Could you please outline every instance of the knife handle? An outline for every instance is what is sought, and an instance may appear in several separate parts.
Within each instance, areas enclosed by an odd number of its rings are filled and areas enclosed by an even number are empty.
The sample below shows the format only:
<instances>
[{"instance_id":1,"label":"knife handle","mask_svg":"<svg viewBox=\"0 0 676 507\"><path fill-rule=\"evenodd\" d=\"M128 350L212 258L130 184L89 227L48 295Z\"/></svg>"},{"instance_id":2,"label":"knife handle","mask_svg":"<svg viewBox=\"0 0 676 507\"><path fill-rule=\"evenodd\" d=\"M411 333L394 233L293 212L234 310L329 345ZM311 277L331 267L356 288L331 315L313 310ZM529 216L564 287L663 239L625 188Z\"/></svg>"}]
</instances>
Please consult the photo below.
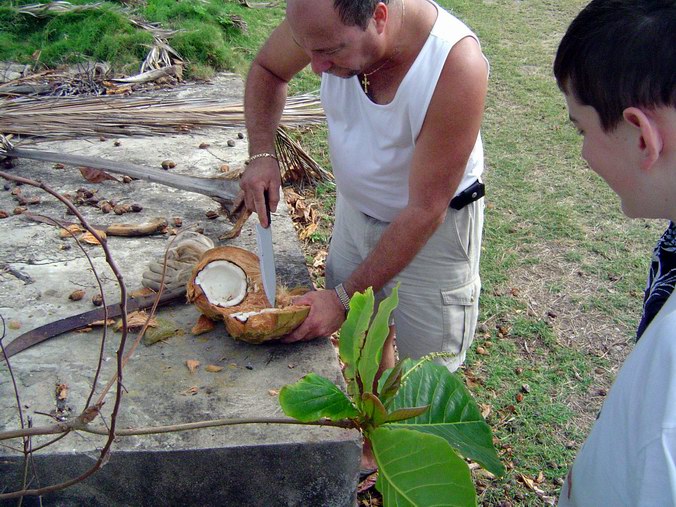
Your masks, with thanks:
<instances>
[{"instance_id":1,"label":"knife handle","mask_svg":"<svg viewBox=\"0 0 676 507\"><path fill-rule=\"evenodd\" d=\"M271 215L269 203L269 194L267 188L264 192L264 196L266 215L268 223L268 229L271 225Z\"/></svg>"}]
</instances>

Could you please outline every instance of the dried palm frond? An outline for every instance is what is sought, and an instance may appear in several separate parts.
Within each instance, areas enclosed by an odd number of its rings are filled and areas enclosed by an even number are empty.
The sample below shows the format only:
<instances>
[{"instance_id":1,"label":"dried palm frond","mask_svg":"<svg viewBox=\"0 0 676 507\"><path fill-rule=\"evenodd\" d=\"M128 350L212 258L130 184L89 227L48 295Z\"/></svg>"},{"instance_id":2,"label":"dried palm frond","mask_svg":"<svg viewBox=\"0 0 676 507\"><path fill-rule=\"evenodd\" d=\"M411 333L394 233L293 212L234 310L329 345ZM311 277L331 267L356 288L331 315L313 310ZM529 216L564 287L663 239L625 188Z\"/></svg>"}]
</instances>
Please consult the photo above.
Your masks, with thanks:
<instances>
[{"instance_id":1,"label":"dried palm frond","mask_svg":"<svg viewBox=\"0 0 676 507\"><path fill-rule=\"evenodd\" d=\"M310 184L320 181L333 181L334 178L332 174L324 169L303 149L299 143L291 138L288 134L285 127L280 126L277 131L275 142L276 146L276 150L282 172L282 181L293 184L294 186L302 188L306 184Z\"/></svg>"},{"instance_id":2,"label":"dried palm frond","mask_svg":"<svg viewBox=\"0 0 676 507\"><path fill-rule=\"evenodd\" d=\"M78 5L74 5L66 1L54 1L48 3L27 5L16 8L16 11L21 14L27 14L37 18L45 17L51 15L55 15L83 11L88 10L97 9L104 3L100 2L92 4Z\"/></svg>"},{"instance_id":3,"label":"dried palm frond","mask_svg":"<svg viewBox=\"0 0 676 507\"><path fill-rule=\"evenodd\" d=\"M213 99L171 98L159 96L129 96L121 97L113 95L96 97L61 97L24 98L12 100L0 100L0 124L5 134L48 140L63 140L104 135L111 136L145 136L173 134L208 127L244 127L244 108L242 103L223 104ZM297 142L290 138L284 128L279 128L276 143L283 180L298 186L318 181L332 180L333 176L309 156ZM282 123L288 126L296 126L321 123L325 117L317 96L309 94L290 97L282 116Z\"/></svg>"},{"instance_id":4,"label":"dried palm frond","mask_svg":"<svg viewBox=\"0 0 676 507\"><path fill-rule=\"evenodd\" d=\"M96 97L37 97L0 100L0 124L4 133L54 140L104 135L115 136L145 136L186 132L205 127L244 127L244 108L242 103L224 104L215 99L166 97L161 95L123 96L112 95ZM318 99L312 95L302 95L289 98L282 117L282 123L291 126L323 122L324 114Z\"/></svg>"},{"instance_id":5,"label":"dried palm frond","mask_svg":"<svg viewBox=\"0 0 676 507\"><path fill-rule=\"evenodd\" d=\"M140 73L171 66L178 63L183 65L184 59L164 40L155 36L154 43L140 67Z\"/></svg>"}]
</instances>

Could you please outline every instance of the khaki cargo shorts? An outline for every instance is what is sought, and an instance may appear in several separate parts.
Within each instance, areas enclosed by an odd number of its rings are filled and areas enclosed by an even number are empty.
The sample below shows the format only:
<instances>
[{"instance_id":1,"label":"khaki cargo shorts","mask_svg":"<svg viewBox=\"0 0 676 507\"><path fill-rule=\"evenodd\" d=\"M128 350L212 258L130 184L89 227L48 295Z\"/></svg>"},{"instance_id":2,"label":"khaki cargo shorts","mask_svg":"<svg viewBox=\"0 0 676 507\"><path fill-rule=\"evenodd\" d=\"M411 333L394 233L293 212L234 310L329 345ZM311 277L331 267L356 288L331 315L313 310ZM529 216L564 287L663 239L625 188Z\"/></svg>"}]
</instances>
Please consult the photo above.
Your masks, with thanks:
<instances>
[{"instance_id":1,"label":"khaki cargo shorts","mask_svg":"<svg viewBox=\"0 0 676 507\"><path fill-rule=\"evenodd\" d=\"M455 357L438 360L453 372L460 366L473 339L477 321L480 287L479 265L484 211L484 198L469 204L460 210L449 208L445 221L418 253L410 264L397 275L376 295L377 301L384 299L399 281L399 304L393 313L393 320L396 327L396 344L400 358L418 358L432 352L450 352ZM339 195L336 204L335 222L326 267L326 287L332 288L347 279L374 247L388 224L368 216L355 209Z\"/></svg>"}]
</instances>

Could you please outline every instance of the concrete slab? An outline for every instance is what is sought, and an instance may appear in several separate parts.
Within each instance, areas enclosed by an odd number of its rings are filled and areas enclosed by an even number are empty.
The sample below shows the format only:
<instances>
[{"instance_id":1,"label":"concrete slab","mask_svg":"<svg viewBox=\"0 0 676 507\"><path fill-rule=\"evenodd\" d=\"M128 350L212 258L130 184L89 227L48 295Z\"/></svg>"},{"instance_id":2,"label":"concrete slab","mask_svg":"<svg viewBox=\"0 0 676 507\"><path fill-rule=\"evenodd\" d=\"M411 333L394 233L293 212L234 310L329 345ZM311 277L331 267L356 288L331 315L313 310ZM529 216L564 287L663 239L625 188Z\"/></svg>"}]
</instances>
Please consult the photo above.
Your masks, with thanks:
<instances>
[{"instance_id":1,"label":"concrete slab","mask_svg":"<svg viewBox=\"0 0 676 507\"><path fill-rule=\"evenodd\" d=\"M119 437L114 444L112 457L103 469L83 483L43 498L43 505L121 505L354 506L361 441L357 431L276 424L251 424L145 436ZM222 418L282 418L276 395L280 388L313 371L340 384L342 379L335 351L327 339L296 345L274 344L255 346L233 341L221 326L207 334L194 338L189 332L199 314L193 306L180 303L159 310L158 316L173 324L178 332L169 339L148 347L141 345L124 371L124 393L118 428L155 426ZM60 239L57 228L12 215L0 222L0 313L6 323L4 343L39 325L94 308L90 297L99 292L90 265L73 241ZM67 333L17 355L11 361L24 414L36 426L48 425L56 408L55 385L68 384L68 397L62 405L75 416L82 410L92 386L102 335L100 331ZM205 213L218 207L210 198L140 181L88 183L75 168L55 169L51 163L20 160L12 171L24 177L38 179L60 192L75 193L78 188L87 188L104 197L142 205L142 212L122 215L104 214L94 207L79 207L91 224L143 222L155 217L181 217L184 227L199 227L216 242L230 225L222 218L209 220ZM246 140L237 136L244 129L219 129L190 134L140 139L96 139L42 143L35 148L109 158L155 167L168 158L177 163L172 171L201 176L215 176L224 160L235 167L246 159ZM80 432L72 434L35 454L36 488L75 477L93 463L105 439ZM109 247L130 291L138 288L148 260L161 256L169 240L165 235L136 238L109 237ZM279 281L289 286L311 284L289 215L283 204L273 219L273 236ZM0 432L19 427L17 404L7 365L0 365ZM21 483L22 454L5 446L0 447L0 491L15 491ZM171 93L213 94L227 100L242 100L242 82L237 78L222 75L214 86L184 88ZM61 204L37 189L21 185L22 196L40 195L41 202L28 208L33 213L73 221ZM116 302L120 294L100 247L88 246L87 251L102 279L108 303ZM114 374L116 349L120 335L109 331L104 348L103 370L97 390ZM227 243L255 250L254 215L238 238ZM17 205L10 183L0 194L0 209L11 212ZM70 301L67 296L77 288L87 292L81 301ZM200 367L192 374L184 363L190 359L200 361ZM102 412L107 422L113 402L110 396ZM33 448L49 441L48 437L33 438ZM224 367L220 372L208 373L207 364ZM12 440L13 448L21 448L20 440ZM36 505L35 499L27 499L23 505ZM198 148L202 142L210 145L208 150Z\"/></svg>"}]
</instances>

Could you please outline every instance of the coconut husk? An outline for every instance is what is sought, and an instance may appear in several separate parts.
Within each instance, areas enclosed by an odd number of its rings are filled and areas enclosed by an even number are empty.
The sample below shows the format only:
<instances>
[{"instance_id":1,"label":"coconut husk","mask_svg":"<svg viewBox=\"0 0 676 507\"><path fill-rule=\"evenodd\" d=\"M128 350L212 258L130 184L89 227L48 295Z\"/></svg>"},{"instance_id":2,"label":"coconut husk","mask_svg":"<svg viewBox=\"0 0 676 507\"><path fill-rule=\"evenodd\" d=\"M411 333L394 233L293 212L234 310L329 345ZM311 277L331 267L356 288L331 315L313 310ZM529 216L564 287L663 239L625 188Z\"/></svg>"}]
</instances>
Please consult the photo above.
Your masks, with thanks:
<instances>
[{"instance_id":1,"label":"coconut husk","mask_svg":"<svg viewBox=\"0 0 676 507\"><path fill-rule=\"evenodd\" d=\"M238 247L222 246L207 251L194 269L187 286L187 300L194 304L205 317L217 321L222 320L229 335L234 339L254 344L258 344L277 339L288 334L301 324L308 315L310 308L306 306L292 305L292 297L299 292L289 292L282 287L278 288L277 307L269 308L263 287L258 256L247 250ZM211 304L201 287L196 281L197 276L210 262L226 260L236 265L245 272L247 280L247 292L243 300L235 306L224 307ZM195 326L194 331L201 330L206 322L202 321Z\"/></svg>"}]
</instances>

